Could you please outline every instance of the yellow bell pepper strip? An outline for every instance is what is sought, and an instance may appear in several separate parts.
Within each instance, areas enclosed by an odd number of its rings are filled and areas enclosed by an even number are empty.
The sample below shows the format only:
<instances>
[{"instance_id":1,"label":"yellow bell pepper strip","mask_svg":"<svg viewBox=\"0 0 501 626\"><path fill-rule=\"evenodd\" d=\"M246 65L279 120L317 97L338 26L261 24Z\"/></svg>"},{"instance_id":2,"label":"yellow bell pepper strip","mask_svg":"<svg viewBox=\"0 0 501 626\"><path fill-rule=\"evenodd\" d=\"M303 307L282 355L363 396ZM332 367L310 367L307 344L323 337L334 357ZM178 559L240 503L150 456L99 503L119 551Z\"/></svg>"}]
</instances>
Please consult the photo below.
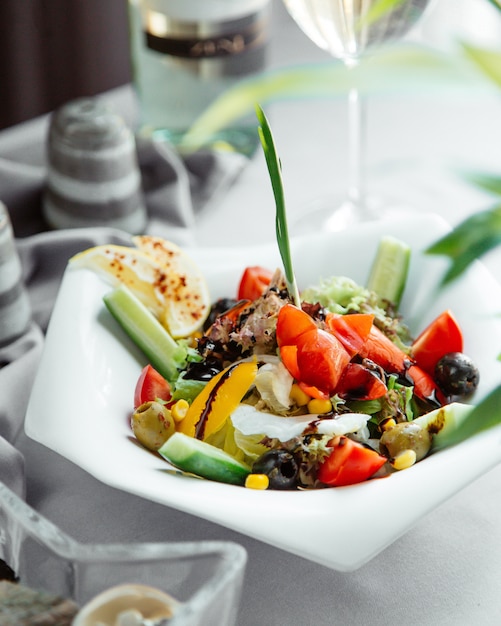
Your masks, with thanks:
<instances>
[{"instance_id":1,"label":"yellow bell pepper strip","mask_svg":"<svg viewBox=\"0 0 501 626\"><path fill-rule=\"evenodd\" d=\"M178 425L177 431L204 441L212 434L218 431L224 424L230 415L237 407L253 382L257 373L257 364L254 360L250 362L237 362L232 364L211 379L192 403L185 417Z\"/></svg>"}]
</instances>

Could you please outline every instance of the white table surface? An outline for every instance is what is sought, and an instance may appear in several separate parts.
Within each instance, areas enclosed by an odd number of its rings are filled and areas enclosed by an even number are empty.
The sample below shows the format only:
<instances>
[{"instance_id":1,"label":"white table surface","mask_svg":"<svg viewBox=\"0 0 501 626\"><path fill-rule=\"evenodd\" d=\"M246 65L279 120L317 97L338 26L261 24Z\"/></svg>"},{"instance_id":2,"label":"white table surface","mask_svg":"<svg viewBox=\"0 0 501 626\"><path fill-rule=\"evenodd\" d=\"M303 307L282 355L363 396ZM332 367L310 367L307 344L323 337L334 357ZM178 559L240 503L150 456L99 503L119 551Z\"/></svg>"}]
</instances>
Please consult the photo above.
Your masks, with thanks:
<instances>
[{"instance_id":1,"label":"white table surface","mask_svg":"<svg viewBox=\"0 0 501 626\"><path fill-rule=\"evenodd\" d=\"M416 526L368 564L353 573L338 573L202 520L107 487L76 466L22 435L18 444L26 459L29 502L71 535L83 542L231 539L246 547L249 558L238 624L242 626L323 625L346 624L449 626L474 624L488 626L501 623L500 575L501 565L501 470L499 466L418 522ZM501 163L501 94L485 91L473 94L467 86L460 97L457 91L374 97L369 103L369 190L383 194L403 193L417 211L437 211L453 223L489 205L489 198L461 181L452 171L456 165L490 170ZM332 183L342 187L347 171L342 146L346 146L346 130L342 122L346 103L341 99L278 103L270 107L270 115L282 157L291 213L299 212L314 192L319 195L330 193ZM251 238L273 240L274 207L263 159L258 154L223 200L199 219L195 235L200 245L244 244ZM279 32L273 46L274 64L325 60L325 56L306 40L278 5L275 26ZM16 128L0 134L0 154L15 148ZM501 257L497 251L485 259L490 269L500 277Z\"/></svg>"}]
</instances>

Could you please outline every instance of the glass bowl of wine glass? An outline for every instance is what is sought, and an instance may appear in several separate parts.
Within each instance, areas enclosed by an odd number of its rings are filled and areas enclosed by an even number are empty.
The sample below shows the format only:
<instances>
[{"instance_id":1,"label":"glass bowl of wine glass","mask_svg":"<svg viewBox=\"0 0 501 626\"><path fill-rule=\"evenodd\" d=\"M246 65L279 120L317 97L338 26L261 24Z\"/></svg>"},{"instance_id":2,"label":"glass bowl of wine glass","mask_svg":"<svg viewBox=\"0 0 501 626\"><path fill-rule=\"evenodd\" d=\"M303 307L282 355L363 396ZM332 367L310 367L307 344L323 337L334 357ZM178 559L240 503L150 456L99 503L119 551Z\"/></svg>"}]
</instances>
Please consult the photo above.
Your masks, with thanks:
<instances>
[{"instance_id":1,"label":"glass bowl of wine glass","mask_svg":"<svg viewBox=\"0 0 501 626\"><path fill-rule=\"evenodd\" d=\"M433 0L283 0L288 12L301 29L316 45L344 63L347 71L353 71L365 55L404 36L420 19ZM338 199L329 198L305 212L293 227L300 232L323 229L340 230L351 224L381 217L385 212L384 201L374 200L366 193L366 179L364 169L364 159L366 135L365 103L357 86L352 86L348 93L348 131L349 135L348 156L349 176L345 197Z\"/></svg>"}]
</instances>

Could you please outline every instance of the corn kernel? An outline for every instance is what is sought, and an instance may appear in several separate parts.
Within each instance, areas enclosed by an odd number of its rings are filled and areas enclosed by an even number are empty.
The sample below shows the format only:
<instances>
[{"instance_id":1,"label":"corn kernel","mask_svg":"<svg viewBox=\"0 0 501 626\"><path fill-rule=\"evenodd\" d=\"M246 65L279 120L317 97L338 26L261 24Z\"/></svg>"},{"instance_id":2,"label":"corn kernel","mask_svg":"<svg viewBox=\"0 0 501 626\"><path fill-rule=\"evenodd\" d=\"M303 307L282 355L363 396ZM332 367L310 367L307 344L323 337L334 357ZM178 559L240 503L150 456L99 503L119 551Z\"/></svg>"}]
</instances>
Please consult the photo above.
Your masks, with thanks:
<instances>
[{"instance_id":1,"label":"corn kernel","mask_svg":"<svg viewBox=\"0 0 501 626\"><path fill-rule=\"evenodd\" d=\"M246 479L245 483L245 487L247 488L259 490L266 490L269 485L269 477L265 474L249 474Z\"/></svg>"},{"instance_id":2,"label":"corn kernel","mask_svg":"<svg viewBox=\"0 0 501 626\"><path fill-rule=\"evenodd\" d=\"M415 464L417 456L415 450L409 449L398 454L391 462L392 467L397 470L403 470L408 468Z\"/></svg>"},{"instance_id":3,"label":"corn kernel","mask_svg":"<svg viewBox=\"0 0 501 626\"><path fill-rule=\"evenodd\" d=\"M396 422L394 418L387 418L385 419L379 423L379 428L380 432L385 432L396 426Z\"/></svg>"},{"instance_id":4,"label":"corn kernel","mask_svg":"<svg viewBox=\"0 0 501 626\"><path fill-rule=\"evenodd\" d=\"M290 394L290 399L298 406L304 406L309 402L311 398L306 392L302 390L300 386L294 383L291 388Z\"/></svg>"},{"instance_id":5,"label":"corn kernel","mask_svg":"<svg viewBox=\"0 0 501 626\"><path fill-rule=\"evenodd\" d=\"M189 403L184 399L179 399L171 408L171 414L175 422L178 423L184 419L188 411L189 407Z\"/></svg>"},{"instance_id":6,"label":"corn kernel","mask_svg":"<svg viewBox=\"0 0 501 626\"><path fill-rule=\"evenodd\" d=\"M314 414L324 414L328 413L332 411L332 402L328 399L316 399L314 398L309 401L307 405L309 413Z\"/></svg>"}]
</instances>

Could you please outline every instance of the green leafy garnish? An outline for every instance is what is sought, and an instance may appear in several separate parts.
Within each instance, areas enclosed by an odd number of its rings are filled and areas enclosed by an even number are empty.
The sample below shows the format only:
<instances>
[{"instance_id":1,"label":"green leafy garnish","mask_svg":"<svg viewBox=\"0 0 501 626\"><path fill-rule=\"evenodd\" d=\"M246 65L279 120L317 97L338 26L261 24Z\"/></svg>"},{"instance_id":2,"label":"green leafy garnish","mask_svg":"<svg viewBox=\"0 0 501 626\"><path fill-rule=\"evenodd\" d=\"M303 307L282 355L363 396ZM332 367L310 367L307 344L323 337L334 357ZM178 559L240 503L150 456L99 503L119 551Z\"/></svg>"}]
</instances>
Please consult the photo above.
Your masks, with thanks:
<instances>
[{"instance_id":1,"label":"green leafy garnish","mask_svg":"<svg viewBox=\"0 0 501 626\"><path fill-rule=\"evenodd\" d=\"M292 264L285 206L285 198L283 186L281 167L281 163L276 150L272 132L267 119L261 107L257 104L256 109L256 114L260 125L258 130L261 143L264 153L270 177L276 205L276 221L275 219L277 241L284 269L287 287L292 298L296 306L301 307L301 302Z\"/></svg>"},{"instance_id":2,"label":"green leafy garnish","mask_svg":"<svg viewBox=\"0 0 501 626\"><path fill-rule=\"evenodd\" d=\"M462 222L449 233L434 243L425 251L429 254L442 255L449 257L451 261L449 268L442 278L442 286L450 283L457 278L477 259L492 249L501 244L501 203L492 208L472 215Z\"/></svg>"}]
</instances>

